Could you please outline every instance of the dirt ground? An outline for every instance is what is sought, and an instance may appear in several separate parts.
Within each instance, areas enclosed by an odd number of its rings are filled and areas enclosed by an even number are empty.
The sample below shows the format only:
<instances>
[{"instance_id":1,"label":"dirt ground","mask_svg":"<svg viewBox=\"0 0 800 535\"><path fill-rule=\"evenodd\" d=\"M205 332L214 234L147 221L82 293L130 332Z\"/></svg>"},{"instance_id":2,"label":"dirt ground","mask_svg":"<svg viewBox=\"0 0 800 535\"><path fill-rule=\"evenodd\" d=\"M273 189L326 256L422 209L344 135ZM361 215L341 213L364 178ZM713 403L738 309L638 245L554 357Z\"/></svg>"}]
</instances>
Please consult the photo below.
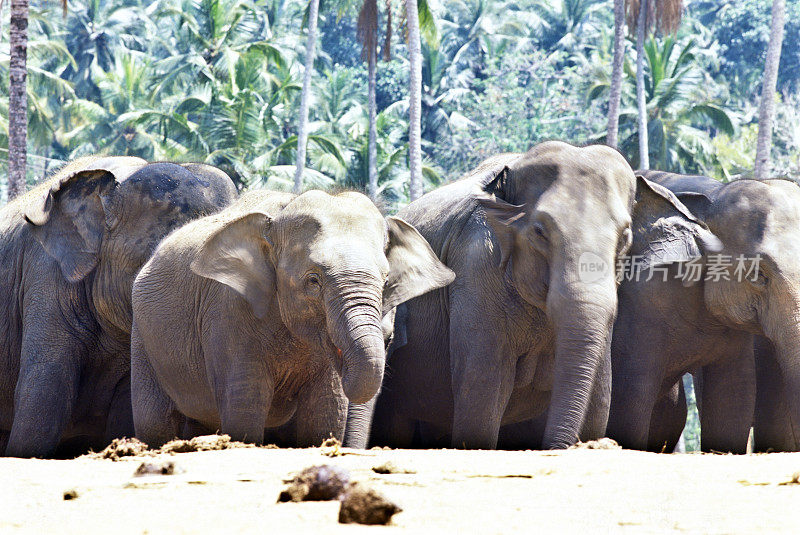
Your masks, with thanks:
<instances>
[{"instance_id":1,"label":"dirt ground","mask_svg":"<svg viewBox=\"0 0 800 535\"><path fill-rule=\"evenodd\" d=\"M800 533L800 453L739 456L686 454L661 455L623 450L576 450L553 452L350 450L333 448L293 449L245 448L122 458L118 461L85 457L72 460L44 460L0 459L0 532L5 533L241 533L332 533L374 530L390 532L507 533L650 533L678 532L699 533ZM338 524L339 502L275 503L286 479L308 466L328 464L348 470L354 480L365 482L402 507L388 528ZM172 460L175 474L133 476L143 462L161 466ZM379 474L371 469L390 462L390 473ZM342 453L331 458L324 453Z\"/></svg>"}]
</instances>

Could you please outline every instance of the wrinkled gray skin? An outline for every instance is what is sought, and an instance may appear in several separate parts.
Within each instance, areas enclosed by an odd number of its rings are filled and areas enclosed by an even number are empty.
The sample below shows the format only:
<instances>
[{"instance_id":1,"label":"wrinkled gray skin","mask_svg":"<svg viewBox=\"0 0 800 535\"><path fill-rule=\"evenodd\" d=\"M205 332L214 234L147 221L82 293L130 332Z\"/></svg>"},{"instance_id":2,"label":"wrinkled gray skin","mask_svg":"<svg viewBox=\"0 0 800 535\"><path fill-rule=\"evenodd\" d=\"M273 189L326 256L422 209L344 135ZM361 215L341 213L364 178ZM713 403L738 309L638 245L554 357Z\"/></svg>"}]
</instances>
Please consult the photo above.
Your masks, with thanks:
<instances>
[{"instance_id":1,"label":"wrinkled gray skin","mask_svg":"<svg viewBox=\"0 0 800 535\"><path fill-rule=\"evenodd\" d=\"M178 436L184 417L207 429L218 429L237 440L262 443L265 429L293 422L297 446L319 445L330 434L343 439L347 401L364 404L376 394L383 377L385 350L381 319L398 304L425 291L448 284L453 277L414 228L398 218L384 218L368 198L354 192L332 196L316 190L299 195L254 190L219 215L192 222L166 238L138 276L133 288L132 379L133 411L137 437L154 446Z\"/></svg>"},{"instance_id":2,"label":"wrinkled gray skin","mask_svg":"<svg viewBox=\"0 0 800 535\"><path fill-rule=\"evenodd\" d=\"M35 188L0 209L0 281L0 299L5 305L0 316L0 450L13 457L68 455L89 447L100 448L114 437L133 434L129 382L131 310L130 293L133 278L166 233L193 218L215 212L237 196L230 178L207 166L195 167L194 172L173 163L148 164L139 158L111 157L78 159Z\"/></svg>"},{"instance_id":3,"label":"wrinkled gray skin","mask_svg":"<svg viewBox=\"0 0 800 535\"><path fill-rule=\"evenodd\" d=\"M638 311L634 329L640 329L638 338L652 341L637 351L633 346L625 357L614 363L616 389L608 433L630 447L641 447L646 433L646 407L669 390L674 398L681 374L691 371L703 378L697 388L701 422L702 449L744 453L753 419L756 390L753 354L753 335L765 338L756 346L765 357L760 360L761 415L797 422L800 415L800 260L800 187L785 180L742 180L723 185L709 178L648 171L644 175L672 190L723 243L722 256L761 255L760 271L754 280L736 281L735 264L727 271L728 280L706 280L683 289L675 283L663 291L654 286L643 300L657 304ZM650 432L649 448L659 450L664 443L669 448L681 434L676 423L685 412L685 404L661 399L651 418L660 431ZM775 426L759 425L757 416L755 448L764 449L783 443L778 449L786 449L786 437L775 437ZM647 321L663 326L648 333Z\"/></svg>"},{"instance_id":4,"label":"wrinkled gray skin","mask_svg":"<svg viewBox=\"0 0 800 535\"><path fill-rule=\"evenodd\" d=\"M544 448L565 448L579 439L603 436L610 399L610 335L617 303L614 269L616 258L630 246L632 213L638 195L648 193L671 202L634 174L620 154L603 146L579 148L559 142L547 142L522 155L509 154L491 158L466 177L430 193L401 211L401 216L414 223L445 264L456 272L456 281L446 289L429 293L407 303L407 321L401 326L408 342L391 354L384 387L378 399L372 431L374 443L399 447L436 445L444 435L454 447L495 448L500 425L523 421L549 410L541 444ZM589 277L580 277L579 257L589 252L610 268Z\"/></svg>"},{"instance_id":5,"label":"wrinkled gray skin","mask_svg":"<svg viewBox=\"0 0 800 535\"><path fill-rule=\"evenodd\" d=\"M762 336L757 336L754 348L756 373L756 401L753 425L754 429L754 452L781 452L800 451L800 419L790 406L791 398L779 361L780 355L771 341Z\"/></svg>"}]
</instances>

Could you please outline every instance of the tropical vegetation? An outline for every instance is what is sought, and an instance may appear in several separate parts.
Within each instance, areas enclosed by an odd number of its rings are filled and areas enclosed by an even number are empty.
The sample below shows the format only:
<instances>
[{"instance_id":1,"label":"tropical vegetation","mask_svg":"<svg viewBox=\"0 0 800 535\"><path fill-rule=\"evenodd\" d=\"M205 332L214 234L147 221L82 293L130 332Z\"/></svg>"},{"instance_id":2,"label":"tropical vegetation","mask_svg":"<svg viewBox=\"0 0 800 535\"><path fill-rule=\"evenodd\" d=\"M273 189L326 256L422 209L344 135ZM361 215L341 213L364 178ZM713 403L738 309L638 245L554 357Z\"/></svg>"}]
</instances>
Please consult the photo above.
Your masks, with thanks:
<instances>
[{"instance_id":1,"label":"tropical vegetation","mask_svg":"<svg viewBox=\"0 0 800 535\"><path fill-rule=\"evenodd\" d=\"M578 143L606 141L615 35L614 3L610 0L399 0L329 2L319 1L316 52L309 82L303 187L348 187L370 192L391 208L409 201L409 178L417 165L424 190L456 177L492 153L523 150L545 139L563 139ZM257 185L291 190L298 160L298 135L310 23L308 0L73 0L63 16L60 1L30 1L27 68L28 152L27 181L33 183L62 162L88 153L129 154L154 159L205 161L225 168L242 188ZM722 180L753 175L758 131L758 109L770 31L772 0L716 1L686 0L675 32L654 30L643 42L642 65L649 166L675 171L708 173ZM788 2L775 94L771 158L772 174L800 179L800 3ZM635 167L641 162L636 91L636 32L624 33L616 144ZM409 148L409 110L416 104L409 91L409 37L418 23L420 44L419 163ZM9 26L4 24L0 52L0 165L5 165L9 144ZM374 68L374 110L370 114L370 68ZM417 4L417 17L408 18L407 6Z\"/></svg>"}]
</instances>

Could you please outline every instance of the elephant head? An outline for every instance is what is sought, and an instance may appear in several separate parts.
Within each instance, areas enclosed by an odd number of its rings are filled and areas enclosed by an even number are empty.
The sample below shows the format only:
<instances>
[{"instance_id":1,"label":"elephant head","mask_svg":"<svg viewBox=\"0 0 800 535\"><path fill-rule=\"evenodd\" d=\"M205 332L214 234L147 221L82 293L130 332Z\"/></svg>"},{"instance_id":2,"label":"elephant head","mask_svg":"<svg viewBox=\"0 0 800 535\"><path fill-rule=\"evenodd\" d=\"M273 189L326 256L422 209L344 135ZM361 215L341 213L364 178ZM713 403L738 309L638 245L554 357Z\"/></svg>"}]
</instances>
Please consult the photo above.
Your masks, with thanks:
<instances>
[{"instance_id":1,"label":"elephant head","mask_svg":"<svg viewBox=\"0 0 800 535\"><path fill-rule=\"evenodd\" d=\"M91 287L93 303L102 326L125 337L131 329L131 289L134 278L164 236L191 219L217 211L235 198L235 188L228 177L201 177L179 165L167 163L148 164L142 159L130 157L89 158L75 161L60 171L56 177L38 188L23 213L34 238L58 264L65 279L71 283L87 280Z\"/></svg>"},{"instance_id":2,"label":"elephant head","mask_svg":"<svg viewBox=\"0 0 800 535\"><path fill-rule=\"evenodd\" d=\"M492 197L481 200L487 219L500 245L498 260L507 269L519 294L524 300L545 312L554 332L555 358L551 398L543 442L545 448L566 447L576 442L587 418L597 422L595 432L602 433L607 419L610 396L610 340L617 307L616 261L631 247L633 227L643 222L634 220L636 204L643 202L680 203L666 190L636 176L621 155L609 147L595 146L579 148L560 142L542 143L505 167L485 189ZM590 400L599 395L602 400L592 406L601 407L604 414L587 415Z\"/></svg>"},{"instance_id":3,"label":"elephant head","mask_svg":"<svg viewBox=\"0 0 800 535\"><path fill-rule=\"evenodd\" d=\"M316 353L328 356L341 372L344 392L350 401L361 404L373 397L381 385L385 361L383 317L401 302L451 282L455 275L439 261L424 238L408 223L393 217L384 218L368 198L358 193L344 193L334 196L318 191L311 191L298 196L276 214L268 214L255 209L236 218L209 237L192 263L192 270L199 275L215 280L233 289L247 301L256 317L272 322L280 321L295 339Z\"/></svg>"},{"instance_id":4,"label":"elephant head","mask_svg":"<svg viewBox=\"0 0 800 535\"><path fill-rule=\"evenodd\" d=\"M784 180L741 180L727 184L708 194L676 190L676 195L693 209L721 239L724 246L719 256L707 258L706 265L716 264L713 274L706 273L704 288L706 304L711 313L726 324L768 338L774 347L776 359L789 396L788 405L795 421L800 421L800 318L800 189L795 183Z\"/></svg>"}]
</instances>

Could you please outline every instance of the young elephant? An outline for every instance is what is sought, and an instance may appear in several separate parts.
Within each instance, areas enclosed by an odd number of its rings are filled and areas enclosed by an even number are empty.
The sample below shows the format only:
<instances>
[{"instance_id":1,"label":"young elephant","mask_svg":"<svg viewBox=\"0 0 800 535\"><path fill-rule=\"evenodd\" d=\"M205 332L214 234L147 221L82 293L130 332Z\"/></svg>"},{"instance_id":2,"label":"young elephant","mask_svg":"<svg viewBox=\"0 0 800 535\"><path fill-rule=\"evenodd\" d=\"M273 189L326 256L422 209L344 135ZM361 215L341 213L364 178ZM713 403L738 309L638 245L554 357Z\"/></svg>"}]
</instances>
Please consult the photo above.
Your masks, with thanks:
<instances>
[{"instance_id":1,"label":"young elephant","mask_svg":"<svg viewBox=\"0 0 800 535\"><path fill-rule=\"evenodd\" d=\"M193 172L179 165L165 163L149 164L136 157L80 158L37 187L15 199L0 210L0 301L6 304L0 313L0 450L11 456L43 456L55 453L66 454L80 448L101 447L112 438L132 433L129 380L131 310L130 293L135 275L164 236L188 220L217 211L237 195L230 178L207 166L195 166Z\"/></svg>"},{"instance_id":2,"label":"young elephant","mask_svg":"<svg viewBox=\"0 0 800 535\"><path fill-rule=\"evenodd\" d=\"M411 225L393 216L384 219L371 201L359 193L344 193L334 196L315 190L296 197L276 192L253 191L219 215L192 222L166 238L138 276L133 288L132 383L134 417L137 437L154 446L177 436L183 416L205 428L220 430L238 440L262 442L265 428L281 425L293 418L297 445L317 445L331 433L343 439L347 400L361 404L374 396L382 382L385 358L381 321L385 313L407 299L450 283L455 275L437 260L429 245Z\"/></svg>"}]
</instances>

